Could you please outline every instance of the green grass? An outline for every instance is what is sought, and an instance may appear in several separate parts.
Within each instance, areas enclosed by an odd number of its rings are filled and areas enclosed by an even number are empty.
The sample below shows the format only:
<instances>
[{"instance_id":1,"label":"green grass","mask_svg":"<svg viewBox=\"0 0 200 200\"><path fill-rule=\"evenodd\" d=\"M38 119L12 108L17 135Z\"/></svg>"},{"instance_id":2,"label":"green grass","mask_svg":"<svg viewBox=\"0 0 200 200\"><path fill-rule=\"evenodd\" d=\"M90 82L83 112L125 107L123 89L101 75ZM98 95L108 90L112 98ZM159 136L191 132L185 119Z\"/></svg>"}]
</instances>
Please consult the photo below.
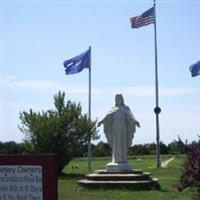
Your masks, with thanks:
<instances>
[{"instance_id":1,"label":"green grass","mask_svg":"<svg viewBox=\"0 0 200 200\"><path fill-rule=\"evenodd\" d=\"M97 189L83 189L77 185L77 180L82 179L86 173L87 175L87 160L82 158L80 159L74 159L69 165L65 167L64 172L66 174L59 178L59 185L58 190L59 196L58 200L105 200L109 199L120 200L178 200L189 200L191 196L190 190L186 190L182 192L178 192L175 187L180 175L180 166L184 161L184 157L176 157L175 160L170 163L168 168L164 169L155 169L155 157L146 156L141 158L143 162L137 163L137 158L129 158L129 163L135 168L144 170L152 173L152 177L158 178L161 186L161 190L155 190L147 191L143 190L139 191L134 191L123 189L111 189L107 190ZM93 170L100 169L104 169L106 164L110 162L110 158L95 158L92 162L92 166ZM76 164L79 164L79 169L73 170L71 166ZM161 157L162 161L169 159L168 156Z\"/></svg>"}]
</instances>

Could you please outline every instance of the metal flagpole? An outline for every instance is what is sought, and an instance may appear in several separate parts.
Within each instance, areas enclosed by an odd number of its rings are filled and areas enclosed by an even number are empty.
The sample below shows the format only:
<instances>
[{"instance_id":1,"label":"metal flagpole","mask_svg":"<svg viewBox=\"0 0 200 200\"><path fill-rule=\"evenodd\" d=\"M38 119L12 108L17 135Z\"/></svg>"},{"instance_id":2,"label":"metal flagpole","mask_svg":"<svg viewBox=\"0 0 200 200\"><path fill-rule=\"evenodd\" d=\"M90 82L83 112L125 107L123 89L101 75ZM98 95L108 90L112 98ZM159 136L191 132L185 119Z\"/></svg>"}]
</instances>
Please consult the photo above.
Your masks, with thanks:
<instances>
[{"instance_id":1,"label":"metal flagpole","mask_svg":"<svg viewBox=\"0 0 200 200\"><path fill-rule=\"evenodd\" d=\"M88 106L89 120L91 120L91 47L89 47L90 55L90 59L89 74L89 95L88 102ZM91 138L89 138L88 143L88 171L91 172Z\"/></svg>"},{"instance_id":2,"label":"metal flagpole","mask_svg":"<svg viewBox=\"0 0 200 200\"><path fill-rule=\"evenodd\" d=\"M156 115L156 159L157 163L156 164L157 168L161 167L160 158L160 138L159 121L159 113L161 112L161 108L159 106L159 98L158 81L158 70L157 53L157 37L156 20L156 0L154 0L154 32L155 49L155 84L156 106L154 109L154 111Z\"/></svg>"}]
</instances>

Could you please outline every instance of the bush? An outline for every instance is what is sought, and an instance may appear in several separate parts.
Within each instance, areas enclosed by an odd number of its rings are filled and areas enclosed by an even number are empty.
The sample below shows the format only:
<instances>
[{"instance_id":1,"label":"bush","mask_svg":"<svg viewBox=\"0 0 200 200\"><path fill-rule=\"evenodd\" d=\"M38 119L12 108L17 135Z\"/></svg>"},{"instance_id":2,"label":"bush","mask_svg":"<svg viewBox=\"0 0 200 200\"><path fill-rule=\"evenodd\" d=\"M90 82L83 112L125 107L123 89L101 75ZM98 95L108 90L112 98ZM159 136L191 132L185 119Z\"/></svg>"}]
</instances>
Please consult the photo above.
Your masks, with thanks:
<instances>
[{"instance_id":1,"label":"bush","mask_svg":"<svg viewBox=\"0 0 200 200\"><path fill-rule=\"evenodd\" d=\"M177 185L178 190L180 191L184 189L184 188L191 187L193 192L193 199L198 200L200 199L200 136L198 142L192 142L191 144L187 144L187 142L183 143L181 139L179 137L179 142L178 142L183 151L186 153L187 157L186 162L185 162L182 170L182 174L178 184Z\"/></svg>"}]
</instances>

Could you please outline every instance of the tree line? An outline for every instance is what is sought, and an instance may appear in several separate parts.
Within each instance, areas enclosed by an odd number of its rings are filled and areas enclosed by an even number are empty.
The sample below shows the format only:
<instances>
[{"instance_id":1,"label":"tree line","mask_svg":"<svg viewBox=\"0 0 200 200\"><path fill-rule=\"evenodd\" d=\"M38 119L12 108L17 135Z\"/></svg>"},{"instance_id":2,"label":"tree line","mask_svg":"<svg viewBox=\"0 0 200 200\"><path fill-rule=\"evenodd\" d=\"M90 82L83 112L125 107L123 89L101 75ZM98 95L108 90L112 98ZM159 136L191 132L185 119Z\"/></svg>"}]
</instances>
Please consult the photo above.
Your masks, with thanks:
<instances>
[{"instance_id":1,"label":"tree line","mask_svg":"<svg viewBox=\"0 0 200 200\"><path fill-rule=\"evenodd\" d=\"M8 141L10 142L0 142L0 154L30 154L35 153L30 145L30 143L23 142L21 143L17 143L13 141ZM130 147L128 153L129 156L144 155L151 155L156 154L156 144L154 143L149 143L145 144L137 144ZM97 144L92 144L92 156L95 157L102 157L111 156L111 152L112 152L111 148L108 143L101 141ZM184 153L183 149L180 147L179 142L175 141L173 141L167 145L162 142L160 144L160 153L163 154L180 154ZM81 145L80 145L74 150L73 155L75 157L86 157L88 152L88 148L87 144L83 144Z\"/></svg>"}]
</instances>

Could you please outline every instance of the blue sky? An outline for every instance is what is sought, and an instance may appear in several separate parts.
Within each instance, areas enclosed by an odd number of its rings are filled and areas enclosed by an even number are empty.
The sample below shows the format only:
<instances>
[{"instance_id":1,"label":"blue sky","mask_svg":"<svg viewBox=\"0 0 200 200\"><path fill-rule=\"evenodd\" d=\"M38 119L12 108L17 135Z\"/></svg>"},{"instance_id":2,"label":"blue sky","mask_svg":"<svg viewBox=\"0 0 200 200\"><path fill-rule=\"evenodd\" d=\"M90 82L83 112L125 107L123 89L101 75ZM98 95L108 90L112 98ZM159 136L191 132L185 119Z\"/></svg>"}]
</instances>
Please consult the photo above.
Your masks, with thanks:
<instances>
[{"instance_id":1,"label":"blue sky","mask_svg":"<svg viewBox=\"0 0 200 200\"><path fill-rule=\"evenodd\" d=\"M51 109L53 105L53 97L59 90L65 91L67 99L77 102L81 102L85 114L88 110L88 70L86 69L79 74L66 76L64 72L63 61L86 51L90 45L92 49L92 118L101 120L114 104L114 97L116 93L122 93L126 103L130 108L141 125L141 129L137 129L133 144L155 142L156 138L154 106L155 108L154 73L154 28L152 24L138 29L131 29L129 18L140 14L148 9L153 5L152 1L64 1L17 1L1 0L1 7L1 127L0 140L21 142L24 136L17 127L20 125L19 116L20 111L27 111L31 108L36 111ZM200 31L199 27L200 15L200 1L166 1L157 1L157 29L160 105L162 109L160 116L160 139L166 143L173 141L179 134L182 139L195 140L200 132L199 124L200 102L200 76L192 78L188 67L200 59ZM105 137L100 127L101 140L105 141Z\"/></svg>"}]
</instances>

